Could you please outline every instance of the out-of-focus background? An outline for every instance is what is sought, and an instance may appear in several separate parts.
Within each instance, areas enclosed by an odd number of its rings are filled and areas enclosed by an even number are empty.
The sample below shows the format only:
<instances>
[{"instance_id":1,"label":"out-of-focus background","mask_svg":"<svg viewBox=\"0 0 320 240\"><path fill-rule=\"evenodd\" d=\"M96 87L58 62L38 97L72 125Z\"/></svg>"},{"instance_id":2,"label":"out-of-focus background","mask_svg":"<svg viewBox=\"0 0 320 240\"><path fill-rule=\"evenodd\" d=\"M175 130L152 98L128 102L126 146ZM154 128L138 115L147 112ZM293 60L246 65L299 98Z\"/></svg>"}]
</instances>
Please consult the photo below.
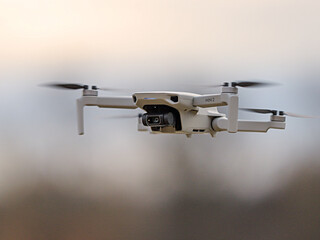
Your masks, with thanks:
<instances>
[{"instance_id":1,"label":"out-of-focus background","mask_svg":"<svg viewBox=\"0 0 320 240\"><path fill-rule=\"evenodd\" d=\"M312 115L320 115L320 14L320 2L312 0L169 0L54 0L0 0L0 239L8 239L248 239L320 239L320 233L320 123L319 119L287 119L286 131L271 130L266 134L251 133L219 134L213 140L209 135L195 136L189 139L182 135L152 135L136 131L136 119L116 119L110 117L139 111L86 108L86 135L77 136L75 100L81 95L81 91L61 91L39 87L40 84L55 81L94 84L103 87L131 89L120 93L105 93L127 95L139 90L179 90L206 93L218 90L197 88L202 85L242 79L264 79L280 83L278 87L259 89L240 89L240 107L272 108ZM240 113L242 119L265 119L267 117L249 113Z\"/></svg>"}]
</instances>

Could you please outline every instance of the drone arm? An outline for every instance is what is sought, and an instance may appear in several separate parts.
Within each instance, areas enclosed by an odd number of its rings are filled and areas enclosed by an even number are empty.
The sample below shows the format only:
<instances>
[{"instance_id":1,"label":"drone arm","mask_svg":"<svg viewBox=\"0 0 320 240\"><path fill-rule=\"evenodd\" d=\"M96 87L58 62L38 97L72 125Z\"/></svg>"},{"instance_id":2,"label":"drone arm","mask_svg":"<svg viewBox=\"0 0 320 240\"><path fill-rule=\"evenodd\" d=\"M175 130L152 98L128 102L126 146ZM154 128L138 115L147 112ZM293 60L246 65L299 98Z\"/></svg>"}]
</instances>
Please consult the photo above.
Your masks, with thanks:
<instances>
[{"instance_id":1,"label":"drone arm","mask_svg":"<svg viewBox=\"0 0 320 240\"><path fill-rule=\"evenodd\" d=\"M237 132L239 127L238 124L238 105L239 99L237 95L232 95L234 94L228 96L228 132L232 133L236 133Z\"/></svg>"},{"instance_id":2,"label":"drone arm","mask_svg":"<svg viewBox=\"0 0 320 240\"><path fill-rule=\"evenodd\" d=\"M227 105L228 107L228 126L227 128L229 133L236 133L238 129L238 106L239 98L237 94L231 93L223 93L221 94L205 95L197 97L194 98L193 103L194 106L202 107L206 108L207 107L212 107L223 106Z\"/></svg>"},{"instance_id":3,"label":"drone arm","mask_svg":"<svg viewBox=\"0 0 320 240\"><path fill-rule=\"evenodd\" d=\"M102 108L111 108L132 109L136 109L137 107L133 102L132 97L104 97L88 96L84 96L81 98L77 99L77 105L78 127L78 131L79 135L83 135L84 133L84 107L87 106L96 106Z\"/></svg>"},{"instance_id":4,"label":"drone arm","mask_svg":"<svg viewBox=\"0 0 320 240\"><path fill-rule=\"evenodd\" d=\"M83 104L83 100L84 99L80 98L78 99L77 100L77 113L78 129L78 133L79 135L83 135L84 133L84 107L85 105Z\"/></svg>"},{"instance_id":5,"label":"drone arm","mask_svg":"<svg viewBox=\"0 0 320 240\"><path fill-rule=\"evenodd\" d=\"M101 97L89 96L85 96L79 99L83 106L96 106L102 108L115 108L134 109L138 107L133 103L133 101L132 97Z\"/></svg>"},{"instance_id":6,"label":"drone arm","mask_svg":"<svg viewBox=\"0 0 320 240\"><path fill-rule=\"evenodd\" d=\"M243 132L266 132L270 129L285 129L285 122L273 121L257 121L239 120L238 123L238 131ZM212 121L212 128L216 131L227 131L228 125L228 119L221 117L222 118L217 118Z\"/></svg>"}]
</instances>

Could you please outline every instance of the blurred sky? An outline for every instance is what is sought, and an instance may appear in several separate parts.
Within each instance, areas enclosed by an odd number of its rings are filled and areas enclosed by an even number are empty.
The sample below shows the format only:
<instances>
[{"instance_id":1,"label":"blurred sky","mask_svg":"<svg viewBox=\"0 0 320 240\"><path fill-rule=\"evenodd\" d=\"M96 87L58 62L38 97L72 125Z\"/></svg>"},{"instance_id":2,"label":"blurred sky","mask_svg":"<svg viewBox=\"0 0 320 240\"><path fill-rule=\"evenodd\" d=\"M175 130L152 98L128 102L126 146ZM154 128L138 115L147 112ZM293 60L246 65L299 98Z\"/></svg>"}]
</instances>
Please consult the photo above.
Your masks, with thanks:
<instances>
[{"instance_id":1,"label":"blurred sky","mask_svg":"<svg viewBox=\"0 0 320 240\"><path fill-rule=\"evenodd\" d=\"M79 189L91 195L124 193L139 201L146 202L166 201L187 183L185 178L190 178L204 188L212 188L213 193L225 192L244 199L256 199L282 186L298 166L309 164L308 157L319 154L318 146L320 129L318 120L288 119L287 129L283 131L271 130L268 134L246 133L231 134L221 133L214 140L209 136L196 136L188 140L184 136L160 135L155 136L137 132L135 120L105 120L106 116L130 112L126 110L86 109L86 135L81 137L76 135L75 99L82 93L39 88L38 84L53 81L68 81L141 90L185 90L202 92L194 85L242 79L264 79L281 83L279 87L253 90L240 89L240 106L245 107L274 108L304 114L319 115L320 85L319 78L320 2L308 0L281 1L233 0L214 1L204 0L139 0L135 1L65 0L48 1L44 0L0 0L0 83L2 91L0 105L1 109L0 144L0 197L6 196L10 190L45 179L70 189ZM265 119L265 117L241 112L241 118ZM120 94L132 94L128 91Z\"/></svg>"}]
</instances>

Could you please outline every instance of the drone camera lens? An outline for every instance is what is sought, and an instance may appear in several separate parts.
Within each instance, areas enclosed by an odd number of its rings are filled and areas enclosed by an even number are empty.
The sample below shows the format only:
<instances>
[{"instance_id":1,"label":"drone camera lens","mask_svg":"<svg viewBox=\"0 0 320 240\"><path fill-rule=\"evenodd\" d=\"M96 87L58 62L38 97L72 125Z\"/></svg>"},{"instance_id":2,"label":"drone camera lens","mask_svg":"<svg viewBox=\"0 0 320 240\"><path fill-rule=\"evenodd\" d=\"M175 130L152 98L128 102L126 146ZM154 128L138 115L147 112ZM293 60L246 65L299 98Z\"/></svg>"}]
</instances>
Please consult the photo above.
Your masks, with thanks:
<instances>
[{"instance_id":1,"label":"drone camera lens","mask_svg":"<svg viewBox=\"0 0 320 240\"><path fill-rule=\"evenodd\" d=\"M147 120L147 122L151 124L155 124L160 123L160 118L158 117L148 117Z\"/></svg>"},{"instance_id":2,"label":"drone camera lens","mask_svg":"<svg viewBox=\"0 0 320 240\"><path fill-rule=\"evenodd\" d=\"M175 126L176 120L174 114L171 112L167 112L165 113L146 113L142 115L142 121L143 125L153 127L160 127Z\"/></svg>"}]
</instances>

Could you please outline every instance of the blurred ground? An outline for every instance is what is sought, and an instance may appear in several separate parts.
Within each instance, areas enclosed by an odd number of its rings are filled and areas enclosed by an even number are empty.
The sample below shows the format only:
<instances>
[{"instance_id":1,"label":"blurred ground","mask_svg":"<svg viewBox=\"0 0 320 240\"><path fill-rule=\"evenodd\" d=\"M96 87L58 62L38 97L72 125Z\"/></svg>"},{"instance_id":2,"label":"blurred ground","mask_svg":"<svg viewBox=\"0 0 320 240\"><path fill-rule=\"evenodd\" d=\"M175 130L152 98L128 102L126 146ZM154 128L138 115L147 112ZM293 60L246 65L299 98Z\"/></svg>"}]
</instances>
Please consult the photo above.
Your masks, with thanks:
<instances>
[{"instance_id":1,"label":"blurred ground","mask_svg":"<svg viewBox=\"0 0 320 240\"><path fill-rule=\"evenodd\" d=\"M16 239L49 239L73 240L90 239L195 239L276 239L306 239L315 240L320 238L320 223L319 219L320 211L320 177L318 172L319 168L307 168L298 172L293 179L284 187L275 193L261 200L255 201L243 201L233 197L223 195L207 197L212 189L203 189L197 192L191 184L165 205L149 207L134 203L124 196L112 196L101 198L92 198L87 195L64 190L45 181L34 186L12 194L6 201L1 203L0 212L0 239ZM195 191L198 194L190 194Z\"/></svg>"}]
</instances>

